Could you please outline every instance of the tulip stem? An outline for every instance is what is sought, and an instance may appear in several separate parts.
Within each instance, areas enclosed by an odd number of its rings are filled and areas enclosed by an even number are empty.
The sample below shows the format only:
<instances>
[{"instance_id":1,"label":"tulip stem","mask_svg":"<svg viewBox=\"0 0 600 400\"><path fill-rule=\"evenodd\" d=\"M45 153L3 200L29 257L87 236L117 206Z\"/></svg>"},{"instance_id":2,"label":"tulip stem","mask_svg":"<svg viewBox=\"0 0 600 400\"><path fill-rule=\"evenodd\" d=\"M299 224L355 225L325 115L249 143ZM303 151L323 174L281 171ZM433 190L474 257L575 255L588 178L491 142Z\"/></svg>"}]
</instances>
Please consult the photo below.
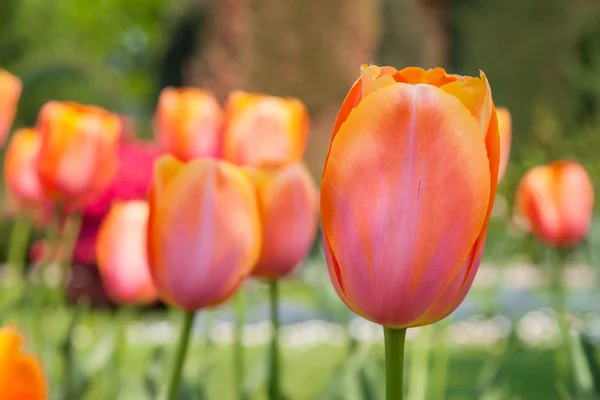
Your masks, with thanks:
<instances>
[{"instance_id":1,"label":"tulip stem","mask_svg":"<svg viewBox=\"0 0 600 400\"><path fill-rule=\"evenodd\" d=\"M278 280L271 280L269 283L270 312L272 333L270 356L270 379L268 391L270 400L281 400L280 383L279 336L278 292Z\"/></svg>"},{"instance_id":2,"label":"tulip stem","mask_svg":"<svg viewBox=\"0 0 600 400\"><path fill-rule=\"evenodd\" d=\"M244 307L244 303L243 288L240 288L237 293L234 300L234 313L235 325L234 336L235 334L233 354L234 358L234 377L238 399L246 399L246 395L244 391L244 353L243 342L244 316L245 312Z\"/></svg>"},{"instance_id":3,"label":"tulip stem","mask_svg":"<svg viewBox=\"0 0 600 400\"><path fill-rule=\"evenodd\" d=\"M11 234L8 255L8 262L14 274L14 277L20 280L21 282L24 277L24 268L28 245L31 232L31 224L28 219L22 216L14 221Z\"/></svg>"},{"instance_id":4,"label":"tulip stem","mask_svg":"<svg viewBox=\"0 0 600 400\"><path fill-rule=\"evenodd\" d=\"M82 215L79 213L73 213L68 216L63 229L61 240L56 243L64 246L64 258L61 262L62 275L61 278L61 289L66 292L69 281L71 266L77 241L80 233L82 222Z\"/></svg>"},{"instance_id":5,"label":"tulip stem","mask_svg":"<svg viewBox=\"0 0 600 400\"><path fill-rule=\"evenodd\" d=\"M403 376L404 352L406 333L406 329L399 329L384 327L385 360L386 382L386 400L403 400Z\"/></svg>"},{"instance_id":6,"label":"tulip stem","mask_svg":"<svg viewBox=\"0 0 600 400\"><path fill-rule=\"evenodd\" d=\"M570 340L566 292L563 280L564 269L567 255L559 251L557 252L550 251L549 256L551 260L550 270L551 276L551 289L560 335L561 342L557 345L555 353L556 372L558 381L568 387L570 371L570 353L569 342Z\"/></svg>"},{"instance_id":7,"label":"tulip stem","mask_svg":"<svg viewBox=\"0 0 600 400\"><path fill-rule=\"evenodd\" d=\"M184 318L176 351L174 362L172 366L171 374L166 400L175 400L178 396L183 367L187 352L194 316L195 315L194 311L185 311Z\"/></svg>"}]
</instances>

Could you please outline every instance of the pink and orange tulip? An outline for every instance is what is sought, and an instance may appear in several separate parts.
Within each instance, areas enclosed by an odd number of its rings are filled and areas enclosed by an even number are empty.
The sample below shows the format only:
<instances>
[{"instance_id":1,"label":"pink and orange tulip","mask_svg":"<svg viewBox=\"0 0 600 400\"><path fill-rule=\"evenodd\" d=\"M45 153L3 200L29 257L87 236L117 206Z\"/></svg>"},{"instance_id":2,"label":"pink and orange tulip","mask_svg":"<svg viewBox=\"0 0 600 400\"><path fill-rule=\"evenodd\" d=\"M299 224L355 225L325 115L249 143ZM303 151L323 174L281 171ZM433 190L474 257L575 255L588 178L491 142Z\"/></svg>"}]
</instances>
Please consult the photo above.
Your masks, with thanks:
<instances>
[{"instance_id":1,"label":"pink and orange tulip","mask_svg":"<svg viewBox=\"0 0 600 400\"><path fill-rule=\"evenodd\" d=\"M499 106L496 110L497 114L500 143L500 159L498 179L500 181L504 176L509 160L511 147L512 127L511 115L507 109Z\"/></svg>"},{"instance_id":2,"label":"pink and orange tulip","mask_svg":"<svg viewBox=\"0 0 600 400\"><path fill-rule=\"evenodd\" d=\"M73 103L52 101L44 105L40 112L37 127L42 139L38 162L38 173L45 196L52 200L75 208L82 207L101 192L111 182L117 168L119 139L122 130L120 117L101 108Z\"/></svg>"},{"instance_id":3,"label":"pink and orange tulip","mask_svg":"<svg viewBox=\"0 0 600 400\"><path fill-rule=\"evenodd\" d=\"M185 164L168 155L158 159L155 164L149 199L150 208L147 247L150 272L160 297L168 303L190 311L219 305L226 301L236 290L255 265L260 254L261 244L260 218L253 185L241 169L227 162L209 159L198 159Z\"/></svg>"},{"instance_id":4,"label":"pink and orange tulip","mask_svg":"<svg viewBox=\"0 0 600 400\"><path fill-rule=\"evenodd\" d=\"M22 83L20 79L7 71L0 69L0 146L4 144L16 114L17 106L22 90Z\"/></svg>"},{"instance_id":5,"label":"pink and orange tulip","mask_svg":"<svg viewBox=\"0 0 600 400\"><path fill-rule=\"evenodd\" d=\"M162 150L171 154L183 161L188 161L195 158L205 157L216 158L221 157L224 117L224 112L212 93L204 90L193 88L165 88L160 96L154 120L155 130Z\"/></svg>"},{"instance_id":6,"label":"pink and orange tulip","mask_svg":"<svg viewBox=\"0 0 600 400\"><path fill-rule=\"evenodd\" d=\"M363 66L361 74L344 101L335 125L323 173L321 187L321 209L325 254L332 283L339 296L350 309L369 320L389 328L405 328L431 324L444 318L457 308L467 294L480 264L496 190L500 150L496 112L486 75L476 78L448 74L441 68L427 70L411 67L399 71L391 67Z\"/></svg>"},{"instance_id":7,"label":"pink and orange tulip","mask_svg":"<svg viewBox=\"0 0 600 400\"><path fill-rule=\"evenodd\" d=\"M261 167L267 165L283 165L300 161L304 155L309 129L308 115L305 106L299 100L292 98L284 98L236 91L230 94L226 108L227 120L224 137L224 158L234 164L255 167Z\"/></svg>"},{"instance_id":8,"label":"pink and orange tulip","mask_svg":"<svg viewBox=\"0 0 600 400\"><path fill-rule=\"evenodd\" d=\"M526 222L533 235L546 244L557 247L570 247L578 244L587 236L591 224L594 201L594 191L590 177L584 167L574 162L559 161L550 164L534 167L525 174L517 188L516 201L517 212Z\"/></svg>"},{"instance_id":9,"label":"pink and orange tulip","mask_svg":"<svg viewBox=\"0 0 600 400\"><path fill-rule=\"evenodd\" d=\"M8 327L2 327L0 330L0 400L44 400L48 397L46 382L40 361L33 355L27 354L22 351L23 339L21 335L16 329Z\"/></svg>"},{"instance_id":10,"label":"pink and orange tulip","mask_svg":"<svg viewBox=\"0 0 600 400\"><path fill-rule=\"evenodd\" d=\"M7 189L13 199L21 206L36 206L41 204L44 200L44 194L39 180L37 168L37 159L41 145L41 137L35 129L28 128L24 128L15 132L12 136L9 142L4 162L4 177Z\"/></svg>"},{"instance_id":11,"label":"pink and orange tulip","mask_svg":"<svg viewBox=\"0 0 600 400\"><path fill-rule=\"evenodd\" d=\"M149 303L157 299L157 293L152 282L150 275L146 248L149 207L146 201L131 201L114 203L100 225L96 242L96 259L105 290L113 301L123 304L138 304Z\"/></svg>"},{"instance_id":12,"label":"pink and orange tulip","mask_svg":"<svg viewBox=\"0 0 600 400\"><path fill-rule=\"evenodd\" d=\"M308 254L315 239L318 225L318 190L307 169L301 162L284 167L261 170L251 170L250 173L256 186L262 226L263 245L260 258L253 271L253 275L263 278L272 279L282 278L292 273Z\"/></svg>"}]
</instances>

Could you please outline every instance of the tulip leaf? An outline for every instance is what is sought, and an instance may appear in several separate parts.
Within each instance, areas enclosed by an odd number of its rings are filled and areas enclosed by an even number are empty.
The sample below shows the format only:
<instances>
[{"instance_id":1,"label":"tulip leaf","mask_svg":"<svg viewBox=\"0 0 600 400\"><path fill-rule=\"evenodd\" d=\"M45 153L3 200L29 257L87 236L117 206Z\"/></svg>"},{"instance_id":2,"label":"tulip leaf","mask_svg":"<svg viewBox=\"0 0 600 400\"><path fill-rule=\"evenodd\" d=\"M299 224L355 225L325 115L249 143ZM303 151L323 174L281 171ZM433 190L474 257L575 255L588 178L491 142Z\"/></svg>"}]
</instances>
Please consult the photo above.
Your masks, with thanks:
<instances>
[{"instance_id":1,"label":"tulip leaf","mask_svg":"<svg viewBox=\"0 0 600 400\"><path fill-rule=\"evenodd\" d=\"M595 391L598 394L600 394L600 364L598 360L597 351L596 347L592 341L588 337L584 335L580 335L580 339L583 352L585 356L592 378Z\"/></svg>"},{"instance_id":2,"label":"tulip leaf","mask_svg":"<svg viewBox=\"0 0 600 400\"><path fill-rule=\"evenodd\" d=\"M584 351L581 339L581 335L570 335L569 340L570 353L572 358L573 370L577 392L580 396L577 398L587 399L591 399L594 392L594 383L590 365Z\"/></svg>"}]
</instances>

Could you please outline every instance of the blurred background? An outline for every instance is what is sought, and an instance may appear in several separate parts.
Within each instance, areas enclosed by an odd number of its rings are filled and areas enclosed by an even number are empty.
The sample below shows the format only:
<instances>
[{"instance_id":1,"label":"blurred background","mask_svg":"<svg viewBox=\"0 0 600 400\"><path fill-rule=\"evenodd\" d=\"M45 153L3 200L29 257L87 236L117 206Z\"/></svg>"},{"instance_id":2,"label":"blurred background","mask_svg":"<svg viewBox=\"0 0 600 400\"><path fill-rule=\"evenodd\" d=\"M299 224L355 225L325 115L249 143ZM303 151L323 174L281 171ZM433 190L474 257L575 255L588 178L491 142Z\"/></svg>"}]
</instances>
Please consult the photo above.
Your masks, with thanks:
<instances>
[{"instance_id":1,"label":"blurred background","mask_svg":"<svg viewBox=\"0 0 600 400\"><path fill-rule=\"evenodd\" d=\"M152 139L151 120L160 91L166 86L196 86L211 89L222 102L230 90L239 89L300 98L311 113L311 131L306 160L318 183L333 124L346 93L359 74L361 64L432 67L443 66L453 73L475 75L482 69L488 76L496 104L508 108L512 116L511 160L499 190L482 268L472 292L452 319L453 333L448 336L459 348L450 373L448 399L556 399L551 373L540 372L553 356L547 350L554 331L544 284L544 251L518 229L512 217L513 192L520 178L530 166L565 157L585 164L597 188L600 172L600 8L599 0L326 0L98 0L90 3L77 0L1 0L0 5L0 65L22 78L24 87L14 128L34 124L40 106L54 98L101 105L133 118L138 136ZM350 315L331 291L319 242L308 262L286 286L282 321L287 324L320 321L351 327L353 337L379 343L379 332ZM300 379L285 378L291 399L314 399L325 389L345 348L330 347L335 330L307 324L304 331L290 331L289 346L305 350L287 353L286 365L298 368ZM596 276L600 262L600 224L594 223L589 239L581 248L567 274L571 308L580 315L591 342L600 337L600 298ZM89 368L98 374L110 351L96 348L102 344L104 316L96 315L78 332L84 347L96 357ZM490 366L485 361L498 347L484 347L510 337L516 331L522 343L530 343L527 357L512 355ZM228 399L228 349L220 349L221 370L207 392L210 399ZM224 320L226 330L206 335L206 343L225 342L231 313L226 308L199 319L201 328ZM133 325L130 334L156 344L168 339L169 330L158 316L151 331ZM247 320L259 333L266 314L261 287L249 289L255 306ZM156 356L150 345L131 357L131 369ZM140 399L143 383L131 383L130 399ZM9 236L12 221L5 219L0 227L3 240ZM249 353L252 360L259 358L260 340L256 338L258 349ZM84 398L103 399L101 388ZM0 241L0 256L5 257L7 240ZM251 379L260 381L260 367ZM378 398L362 393L358 398Z\"/></svg>"}]
</instances>

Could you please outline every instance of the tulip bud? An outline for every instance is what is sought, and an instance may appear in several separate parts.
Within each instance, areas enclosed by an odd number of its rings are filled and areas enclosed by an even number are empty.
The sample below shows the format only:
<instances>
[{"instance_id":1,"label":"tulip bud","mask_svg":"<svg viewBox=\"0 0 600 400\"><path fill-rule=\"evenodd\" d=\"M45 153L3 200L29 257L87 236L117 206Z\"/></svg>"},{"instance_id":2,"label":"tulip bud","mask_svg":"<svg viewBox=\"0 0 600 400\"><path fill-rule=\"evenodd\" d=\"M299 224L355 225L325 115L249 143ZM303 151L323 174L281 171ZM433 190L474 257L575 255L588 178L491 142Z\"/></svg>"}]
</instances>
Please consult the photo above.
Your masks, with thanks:
<instances>
[{"instance_id":1,"label":"tulip bud","mask_svg":"<svg viewBox=\"0 0 600 400\"><path fill-rule=\"evenodd\" d=\"M193 88L184 88L180 89L166 88L161 92L154 120L155 129L161 148L165 151L184 161L202 157L218 158L221 154L222 139L224 119L224 112L212 93L207 91Z\"/></svg>"},{"instance_id":2,"label":"tulip bud","mask_svg":"<svg viewBox=\"0 0 600 400\"><path fill-rule=\"evenodd\" d=\"M147 247L150 272L160 297L168 303L190 311L222 304L233 294L255 265L260 253L261 243L260 221L254 187L241 169L227 162L209 159L197 159L185 164L168 155L160 158L155 162L153 179L149 197L150 210Z\"/></svg>"},{"instance_id":3,"label":"tulip bud","mask_svg":"<svg viewBox=\"0 0 600 400\"><path fill-rule=\"evenodd\" d=\"M13 199L21 206L35 206L41 204L44 199L43 191L38 177L37 166L37 158L39 154L41 143L41 138L36 129L26 128L16 131L12 136L8 145L4 162L4 177L7 189Z\"/></svg>"},{"instance_id":4,"label":"tulip bud","mask_svg":"<svg viewBox=\"0 0 600 400\"><path fill-rule=\"evenodd\" d=\"M510 112L505 108L499 107L496 109L497 113L500 144L500 159L498 179L500 181L504 176L508 163L510 155L512 126Z\"/></svg>"},{"instance_id":5,"label":"tulip bud","mask_svg":"<svg viewBox=\"0 0 600 400\"><path fill-rule=\"evenodd\" d=\"M309 129L308 116L306 109L299 100L292 98L282 98L258 94L251 94L238 91L230 94L226 107L227 121L224 137L224 158L237 165L244 165L254 167L259 167L267 165L283 165L300 161L304 154Z\"/></svg>"},{"instance_id":6,"label":"tulip bud","mask_svg":"<svg viewBox=\"0 0 600 400\"><path fill-rule=\"evenodd\" d=\"M100 193L112 180L118 164L118 156L119 136L121 132L121 122L120 117L97 107L80 105L75 103L53 101L44 105L40 112L37 127L42 139L38 162L38 173L45 195L55 201L64 203L74 208L80 208Z\"/></svg>"},{"instance_id":7,"label":"tulip bud","mask_svg":"<svg viewBox=\"0 0 600 400\"><path fill-rule=\"evenodd\" d=\"M22 90L22 83L20 79L7 71L0 69L0 146L3 145L9 132L11 126L15 117L18 103Z\"/></svg>"},{"instance_id":8,"label":"tulip bud","mask_svg":"<svg viewBox=\"0 0 600 400\"><path fill-rule=\"evenodd\" d=\"M275 279L282 278L292 273L308 254L315 239L318 225L318 191L306 167L301 162L289 166L263 170L251 170L251 174L257 190L258 204L262 223L263 245L260 258L253 271L253 275L269 279Z\"/></svg>"},{"instance_id":9,"label":"tulip bud","mask_svg":"<svg viewBox=\"0 0 600 400\"><path fill-rule=\"evenodd\" d=\"M517 188L516 201L517 212L526 223L526 227L541 241L556 247L570 247L578 244L586 237L590 229L594 199L594 191L590 177L584 167L574 162L559 161L551 164L534 167L525 174Z\"/></svg>"},{"instance_id":10,"label":"tulip bud","mask_svg":"<svg viewBox=\"0 0 600 400\"><path fill-rule=\"evenodd\" d=\"M16 329L8 327L2 327L0 330L0 400L46 400L48 395L45 378L40 361L33 355L27 354L22 352L23 340L21 335Z\"/></svg>"},{"instance_id":11,"label":"tulip bud","mask_svg":"<svg viewBox=\"0 0 600 400\"><path fill-rule=\"evenodd\" d=\"M486 77L474 78L447 74L441 67L427 71L412 67L398 71L390 67L364 66L361 75L344 101L334 128L321 182L321 212L326 260L333 285L340 297L350 309L369 320L389 328L406 328L430 324L444 318L457 308L467 293L478 269L483 252L487 228L496 191L499 157L497 117Z\"/></svg>"},{"instance_id":12,"label":"tulip bud","mask_svg":"<svg viewBox=\"0 0 600 400\"><path fill-rule=\"evenodd\" d=\"M146 248L149 207L145 201L130 201L121 203L114 203L110 210L101 223L96 241L96 258L98 266L106 292L113 301L124 304L152 302L158 297L150 276Z\"/></svg>"}]
</instances>

